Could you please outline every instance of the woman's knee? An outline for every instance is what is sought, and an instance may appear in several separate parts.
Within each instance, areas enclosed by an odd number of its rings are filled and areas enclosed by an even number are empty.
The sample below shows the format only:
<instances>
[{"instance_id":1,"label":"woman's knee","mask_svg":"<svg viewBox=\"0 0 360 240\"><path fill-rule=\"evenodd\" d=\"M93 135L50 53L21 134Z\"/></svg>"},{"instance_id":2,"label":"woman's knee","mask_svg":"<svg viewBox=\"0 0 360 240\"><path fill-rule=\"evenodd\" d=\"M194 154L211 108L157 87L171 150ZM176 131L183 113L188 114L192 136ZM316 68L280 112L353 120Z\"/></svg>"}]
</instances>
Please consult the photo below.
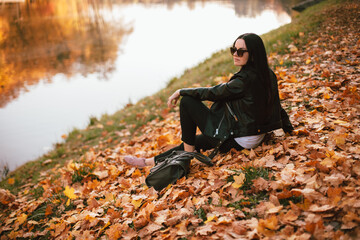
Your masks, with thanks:
<instances>
[{"instance_id":1,"label":"woman's knee","mask_svg":"<svg viewBox=\"0 0 360 240\"><path fill-rule=\"evenodd\" d=\"M181 99L180 104L180 108L186 107L184 108L186 108L190 106L190 107L194 105L194 102L196 102L200 101L195 98L190 96L183 96Z\"/></svg>"}]
</instances>

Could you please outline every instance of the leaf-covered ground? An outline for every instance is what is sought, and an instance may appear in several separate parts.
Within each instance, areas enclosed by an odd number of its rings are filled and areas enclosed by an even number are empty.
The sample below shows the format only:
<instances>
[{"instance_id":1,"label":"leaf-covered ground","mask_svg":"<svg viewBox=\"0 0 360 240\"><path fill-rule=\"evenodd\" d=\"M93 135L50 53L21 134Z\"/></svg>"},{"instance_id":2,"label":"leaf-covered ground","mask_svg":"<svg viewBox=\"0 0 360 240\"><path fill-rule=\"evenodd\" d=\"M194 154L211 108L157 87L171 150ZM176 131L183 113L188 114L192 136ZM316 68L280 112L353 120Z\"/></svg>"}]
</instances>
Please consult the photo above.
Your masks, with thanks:
<instances>
[{"instance_id":1,"label":"leaf-covered ground","mask_svg":"<svg viewBox=\"0 0 360 240\"><path fill-rule=\"evenodd\" d=\"M154 120L139 130L140 135L106 150L89 149L81 158L72 160L64 167L59 166L43 173L42 180L36 185L26 185L16 196L0 188L0 229L1 239L27 238L86 239L291 239L356 239L360 234L360 107L359 26L360 4L354 1L325 13L327 17L318 30L308 34L300 33L288 47L288 53L271 53L270 64L276 68L283 107L287 110L296 130L293 136L285 136L282 131L275 131L273 137L256 149L217 155L214 160L216 166L208 167L195 160L191 164L191 171L188 177L159 192L147 187L143 181L151 168L138 169L130 167L123 162L123 156L129 154L147 157L155 155L179 143L180 133L178 113L163 111L164 121ZM218 81L226 81L228 77L218 77ZM127 136L128 132L124 130L118 135Z\"/></svg>"}]
</instances>

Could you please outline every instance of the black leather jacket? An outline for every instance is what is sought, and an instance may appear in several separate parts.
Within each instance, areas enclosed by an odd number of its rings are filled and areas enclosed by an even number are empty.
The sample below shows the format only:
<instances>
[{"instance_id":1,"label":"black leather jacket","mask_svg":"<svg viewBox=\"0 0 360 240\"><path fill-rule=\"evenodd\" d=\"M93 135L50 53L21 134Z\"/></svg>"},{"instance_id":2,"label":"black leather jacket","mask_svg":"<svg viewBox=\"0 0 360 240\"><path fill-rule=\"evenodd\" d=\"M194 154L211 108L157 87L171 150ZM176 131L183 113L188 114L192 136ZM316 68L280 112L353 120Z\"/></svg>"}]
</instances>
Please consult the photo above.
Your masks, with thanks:
<instances>
[{"instance_id":1,"label":"black leather jacket","mask_svg":"<svg viewBox=\"0 0 360 240\"><path fill-rule=\"evenodd\" d=\"M214 102L210 109L211 113L210 117L208 118L204 134L222 140L232 137L238 137L255 135L272 131L276 129L283 128L285 132L291 132L293 128L290 122L287 114L280 104L276 75L270 70L272 85L272 90L275 96L271 107L267 107L265 87L263 87L254 67L248 66L244 66L241 70L232 77L227 83L223 83L212 87L189 88L181 89L180 96L191 96L202 101L206 100Z\"/></svg>"}]
</instances>

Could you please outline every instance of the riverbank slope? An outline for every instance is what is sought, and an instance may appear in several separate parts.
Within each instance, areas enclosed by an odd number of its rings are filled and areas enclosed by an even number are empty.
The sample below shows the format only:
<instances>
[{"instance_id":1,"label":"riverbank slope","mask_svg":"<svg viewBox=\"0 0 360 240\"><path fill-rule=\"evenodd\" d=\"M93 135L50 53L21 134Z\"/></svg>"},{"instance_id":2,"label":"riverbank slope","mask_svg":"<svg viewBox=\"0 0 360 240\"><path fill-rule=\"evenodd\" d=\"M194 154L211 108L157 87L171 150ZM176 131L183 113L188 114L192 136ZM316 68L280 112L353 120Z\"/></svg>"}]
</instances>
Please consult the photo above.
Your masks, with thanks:
<instances>
[{"instance_id":1,"label":"riverbank slope","mask_svg":"<svg viewBox=\"0 0 360 240\"><path fill-rule=\"evenodd\" d=\"M150 169L134 169L123 163L123 155L136 154L140 156L153 156L178 143L180 133L177 109L170 111L165 107L166 99L175 89L192 86L205 86L227 81L230 73L236 71L227 50L217 53L196 67L188 70L180 78L171 80L166 89L125 108L112 116L105 116L101 119L91 119L87 129L75 130L66 137L65 143L58 144L53 152L12 172L0 185L10 191L0 190L0 200L2 208L0 234L5 237L66 238L70 236L77 237L123 239L142 238L174 239L206 238L210 235L215 238L262 238L269 237L309 239L313 238L350 238L359 235L360 185L358 179L360 175L359 68L359 18L360 4L356 1L334 1L329 0L308 9L295 18L293 23L264 35L269 55L270 64L277 74L283 107L287 110L296 129L294 136L285 136L280 132L266 143L250 151L246 150L215 156L215 166L210 168L194 160L188 178L160 192L147 188L143 182Z\"/></svg>"}]
</instances>

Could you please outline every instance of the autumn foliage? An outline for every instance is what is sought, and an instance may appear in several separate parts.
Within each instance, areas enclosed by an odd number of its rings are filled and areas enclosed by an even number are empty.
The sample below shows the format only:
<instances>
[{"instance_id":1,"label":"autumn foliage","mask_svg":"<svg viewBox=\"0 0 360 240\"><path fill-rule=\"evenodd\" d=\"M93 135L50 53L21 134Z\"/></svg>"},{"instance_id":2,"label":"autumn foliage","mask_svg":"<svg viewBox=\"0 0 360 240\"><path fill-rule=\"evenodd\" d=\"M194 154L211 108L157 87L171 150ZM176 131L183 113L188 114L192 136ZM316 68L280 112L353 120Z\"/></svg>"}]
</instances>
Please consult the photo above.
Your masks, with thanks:
<instances>
[{"instance_id":1,"label":"autumn foliage","mask_svg":"<svg viewBox=\"0 0 360 240\"><path fill-rule=\"evenodd\" d=\"M191 161L191 174L159 192L146 186L144 181L151 168L138 169L125 165L123 156L129 154L146 157L154 156L179 143L180 133L178 112L164 112L164 120L156 119L141 127L131 140L124 140L115 147L104 150L90 149L81 157L43 173L42 180L35 185L27 185L15 196L5 189L0 189L0 201L2 208L0 215L0 229L1 239L25 238L88 239L284 239L356 239L360 234L360 130L359 57L360 53L359 2L351 2L325 13L327 17L317 32L301 33L290 44L286 53L271 53L270 65L274 66L279 81L280 95L283 106L288 112L296 130L292 136L285 136L282 131L275 131L272 137L255 149L238 152L233 150L227 154L218 154L214 159L215 166L209 167L195 160ZM130 135L125 128L120 134L124 136ZM220 77L223 81L229 77Z\"/></svg>"}]
</instances>

